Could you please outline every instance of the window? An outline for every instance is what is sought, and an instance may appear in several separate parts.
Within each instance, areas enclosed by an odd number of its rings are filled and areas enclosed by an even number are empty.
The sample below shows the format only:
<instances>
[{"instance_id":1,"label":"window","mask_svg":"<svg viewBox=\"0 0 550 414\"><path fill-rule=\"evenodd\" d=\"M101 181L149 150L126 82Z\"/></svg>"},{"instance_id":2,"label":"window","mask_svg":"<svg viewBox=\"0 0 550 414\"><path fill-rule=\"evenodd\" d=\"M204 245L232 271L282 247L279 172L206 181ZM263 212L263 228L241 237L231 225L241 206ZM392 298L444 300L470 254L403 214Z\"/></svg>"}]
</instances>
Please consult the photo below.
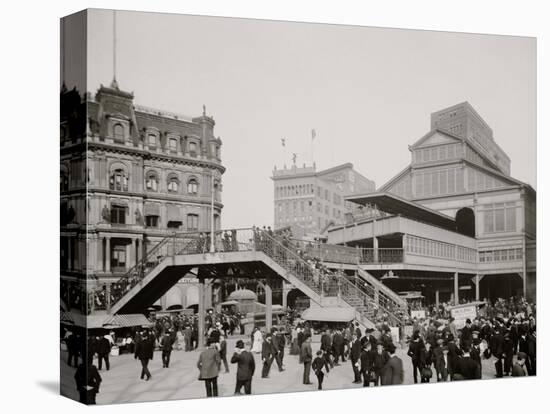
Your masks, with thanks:
<instances>
[{"instance_id":1,"label":"window","mask_svg":"<svg viewBox=\"0 0 550 414\"><path fill-rule=\"evenodd\" d=\"M195 231L198 230L198 222L199 216L196 214L188 214L187 217L187 230L191 231Z\"/></svg>"},{"instance_id":2,"label":"window","mask_svg":"<svg viewBox=\"0 0 550 414\"><path fill-rule=\"evenodd\" d=\"M158 182L159 182L157 174L154 172L150 172L147 174L146 181L146 189L150 191L158 191Z\"/></svg>"},{"instance_id":3,"label":"window","mask_svg":"<svg viewBox=\"0 0 550 414\"><path fill-rule=\"evenodd\" d=\"M115 270L126 267L126 246L124 245L115 245L112 250L111 257L111 267L114 271Z\"/></svg>"},{"instance_id":4,"label":"window","mask_svg":"<svg viewBox=\"0 0 550 414\"><path fill-rule=\"evenodd\" d=\"M149 147L156 147L157 143L157 138L155 134L148 134L147 142Z\"/></svg>"},{"instance_id":5,"label":"window","mask_svg":"<svg viewBox=\"0 0 550 414\"><path fill-rule=\"evenodd\" d=\"M179 192L178 191L179 185L179 180L176 178L178 177L173 177L169 179L168 184L168 192L175 193Z\"/></svg>"},{"instance_id":6,"label":"window","mask_svg":"<svg viewBox=\"0 0 550 414\"><path fill-rule=\"evenodd\" d=\"M115 141L119 142L123 142L125 137L124 136L124 127L119 123L118 123L114 125L113 130L113 136Z\"/></svg>"},{"instance_id":7,"label":"window","mask_svg":"<svg viewBox=\"0 0 550 414\"><path fill-rule=\"evenodd\" d=\"M191 156L196 157L197 155L197 143L195 142L190 142L189 145L189 152Z\"/></svg>"},{"instance_id":8,"label":"window","mask_svg":"<svg viewBox=\"0 0 550 414\"><path fill-rule=\"evenodd\" d=\"M177 151L177 139L175 138L170 138L169 141L169 149L174 152Z\"/></svg>"},{"instance_id":9,"label":"window","mask_svg":"<svg viewBox=\"0 0 550 414\"><path fill-rule=\"evenodd\" d=\"M122 169L118 169L114 170L110 178L110 190L124 191L128 191L128 179L126 174L124 170Z\"/></svg>"},{"instance_id":10,"label":"window","mask_svg":"<svg viewBox=\"0 0 550 414\"><path fill-rule=\"evenodd\" d=\"M125 224L126 214L126 208L127 207L115 205L111 207L111 223L114 224Z\"/></svg>"},{"instance_id":11,"label":"window","mask_svg":"<svg viewBox=\"0 0 550 414\"><path fill-rule=\"evenodd\" d=\"M515 203L497 203L485 206L486 208L483 213L484 223L484 233L509 232L517 230L516 217L516 212Z\"/></svg>"},{"instance_id":12,"label":"window","mask_svg":"<svg viewBox=\"0 0 550 414\"><path fill-rule=\"evenodd\" d=\"M187 193L195 195L198 194L198 181L195 179L197 178L192 178L188 181L187 186Z\"/></svg>"},{"instance_id":13,"label":"window","mask_svg":"<svg viewBox=\"0 0 550 414\"><path fill-rule=\"evenodd\" d=\"M153 228L158 228L159 222L159 217L157 216L149 215L145 217L145 223L146 227Z\"/></svg>"},{"instance_id":14,"label":"window","mask_svg":"<svg viewBox=\"0 0 550 414\"><path fill-rule=\"evenodd\" d=\"M65 172L61 172L60 177L60 190L61 192L68 191L69 187L68 182L68 177L66 173Z\"/></svg>"}]
</instances>

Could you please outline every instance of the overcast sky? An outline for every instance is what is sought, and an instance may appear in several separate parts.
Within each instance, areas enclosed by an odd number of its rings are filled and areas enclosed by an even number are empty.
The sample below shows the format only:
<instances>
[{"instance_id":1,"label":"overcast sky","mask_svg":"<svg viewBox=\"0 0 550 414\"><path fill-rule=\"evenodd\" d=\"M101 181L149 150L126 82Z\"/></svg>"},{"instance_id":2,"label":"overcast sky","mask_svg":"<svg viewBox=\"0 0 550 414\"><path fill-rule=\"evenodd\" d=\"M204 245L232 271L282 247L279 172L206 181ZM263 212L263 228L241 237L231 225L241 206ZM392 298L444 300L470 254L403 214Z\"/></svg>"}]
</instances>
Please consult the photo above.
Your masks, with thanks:
<instances>
[{"instance_id":1,"label":"overcast sky","mask_svg":"<svg viewBox=\"0 0 550 414\"><path fill-rule=\"evenodd\" d=\"M313 152L318 168L322 169L350 161L358 171L381 186L411 162L408 147L430 130L430 113L467 100L492 128L497 142L510 157L513 176L536 187L536 44L533 38L465 34L303 23L296 23L117 11L117 79L121 89L135 92L135 103L194 116L200 115L203 103L216 122L215 134L223 139L222 156L225 167L222 224L224 228L273 224L273 184L270 178L274 166L290 165L292 152L298 153L297 164L311 163L311 128L317 131ZM95 93L101 83L108 85L113 77L112 11L91 10L88 22L88 90ZM286 159L280 138L287 138Z\"/></svg>"}]
</instances>

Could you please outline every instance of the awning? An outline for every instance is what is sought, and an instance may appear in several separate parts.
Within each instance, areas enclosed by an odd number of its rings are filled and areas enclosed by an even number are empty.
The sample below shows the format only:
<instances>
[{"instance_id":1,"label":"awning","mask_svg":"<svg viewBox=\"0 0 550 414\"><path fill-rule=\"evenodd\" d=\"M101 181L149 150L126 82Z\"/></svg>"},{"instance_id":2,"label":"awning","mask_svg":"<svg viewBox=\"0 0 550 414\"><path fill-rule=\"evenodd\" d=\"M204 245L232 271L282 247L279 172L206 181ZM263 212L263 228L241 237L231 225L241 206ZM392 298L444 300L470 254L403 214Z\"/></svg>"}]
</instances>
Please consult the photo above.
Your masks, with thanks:
<instances>
[{"instance_id":1,"label":"awning","mask_svg":"<svg viewBox=\"0 0 550 414\"><path fill-rule=\"evenodd\" d=\"M301 318L304 320L314 321L335 322L347 322L352 321L355 317L355 308L335 307L313 307L315 308L310 307L303 312Z\"/></svg>"},{"instance_id":2,"label":"awning","mask_svg":"<svg viewBox=\"0 0 550 414\"><path fill-rule=\"evenodd\" d=\"M347 196L344 200L362 205L374 204L382 211L394 215L398 215L442 227L456 232L456 223L454 219L439 212L431 209L419 204L388 193L381 193L371 193L360 195Z\"/></svg>"},{"instance_id":3,"label":"awning","mask_svg":"<svg viewBox=\"0 0 550 414\"><path fill-rule=\"evenodd\" d=\"M220 305L223 306L227 306L238 305L239 303L238 301L234 300L228 300L230 301L221 302Z\"/></svg>"},{"instance_id":4,"label":"awning","mask_svg":"<svg viewBox=\"0 0 550 414\"><path fill-rule=\"evenodd\" d=\"M157 203L146 203L144 206L144 215L147 216L160 216L160 205Z\"/></svg>"},{"instance_id":5,"label":"awning","mask_svg":"<svg viewBox=\"0 0 550 414\"><path fill-rule=\"evenodd\" d=\"M153 324L142 314L121 314L119 315L115 315L108 319L103 322L103 328L119 328L139 326L150 326Z\"/></svg>"},{"instance_id":6,"label":"awning","mask_svg":"<svg viewBox=\"0 0 550 414\"><path fill-rule=\"evenodd\" d=\"M168 204L167 207L167 221L170 222L182 222L182 216L180 211L180 207L177 205L172 204Z\"/></svg>"}]
</instances>

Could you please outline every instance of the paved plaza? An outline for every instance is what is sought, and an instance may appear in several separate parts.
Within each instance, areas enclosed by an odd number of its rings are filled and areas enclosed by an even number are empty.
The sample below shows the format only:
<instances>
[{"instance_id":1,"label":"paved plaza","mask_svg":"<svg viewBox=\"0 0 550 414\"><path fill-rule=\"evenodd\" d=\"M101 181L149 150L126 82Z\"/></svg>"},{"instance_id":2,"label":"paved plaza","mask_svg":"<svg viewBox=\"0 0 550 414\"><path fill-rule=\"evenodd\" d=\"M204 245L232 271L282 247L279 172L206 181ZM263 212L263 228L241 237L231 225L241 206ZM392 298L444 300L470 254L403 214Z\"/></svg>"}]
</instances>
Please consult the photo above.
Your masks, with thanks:
<instances>
[{"instance_id":1,"label":"paved plaza","mask_svg":"<svg viewBox=\"0 0 550 414\"><path fill-rule=\"evenodd\" d=\"M156 351L154 357L148 366L153 378L148 381L140 380L141 365L139 361L134 359L133 354L126 354L110 357L111 367L110 371L103 369L100 373L103 379L100 392L97 396L97 404L103 404L184 399L205 397L204 381L198 381L198 370L196 366L200 351L186 352L176 350L172 352L169 369L162 368L161 355L160 351ZM288 346L285 355L285 371L279 372L274 361L269 378L261 379L261 356L255 353L256 369L252 385L252 394L261 394L318 390L316 376L311 372L312 385L302 385L303 364L299 364L298 355L288 355ZM353 384L353 372L348 359L344 364L335 367L325 379L323 385L324 389L362 388L362 384ZM66 364L67 353L61 351L61 394L79 400L73 379L75 369ZM234 396L236 364L230 364L230 373L223 373L223 364L218 381L219 396ZM405 384L413 384L411 359L406 355L407 348L397 349L397 355L403 360L405 373ZM482 361L484 379L494 379L495 371L492 359ZM235 336L228 339L228 363L233 353L236 341L241 337ZM318 351L320 344L315 341L312 345L313 352Z\"/></svg>"}]
</instances>

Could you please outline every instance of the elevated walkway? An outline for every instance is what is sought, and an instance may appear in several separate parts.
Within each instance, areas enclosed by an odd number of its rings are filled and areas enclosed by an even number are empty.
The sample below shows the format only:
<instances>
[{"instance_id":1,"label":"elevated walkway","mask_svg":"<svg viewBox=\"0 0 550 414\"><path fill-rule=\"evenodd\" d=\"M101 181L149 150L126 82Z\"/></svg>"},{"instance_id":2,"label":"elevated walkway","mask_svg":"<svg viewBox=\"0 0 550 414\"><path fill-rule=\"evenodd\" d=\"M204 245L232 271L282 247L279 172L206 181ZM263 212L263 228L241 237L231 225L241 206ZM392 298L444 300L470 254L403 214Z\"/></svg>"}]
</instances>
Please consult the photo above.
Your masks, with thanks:
<instances>
[{"instance_id":1,"label":"elevated walkway","mask_svg":"<svg viewBox=\"0 0 550 414\"><path fill-rule=\"evenodd\" d=\"M164 294L187 273L191 272L202 281L206 279L232 277L234 269L242 269L242 274L268 281L277 278L281 278L296 287L310 298L313 302L322 307L329 303L341 307L354 309L355 319L365 328L374 327L373 317L382 310L390 324L400 324L400 319L376 297L363 287L355 284L344 276L330 271L325 268L319 269L305 259L300 253L268 233L257 229L242 229L217 233L214 252L209 253L209 242L204 235L197 233L176 234L163 240L148 253L146 257L133 268L111 288L108 295L110 299L105 307L110 314L124 314L140 312L150 306ZM231 233L231 237L221 238L226 234Z\"/></svg>"}]
</instances>

